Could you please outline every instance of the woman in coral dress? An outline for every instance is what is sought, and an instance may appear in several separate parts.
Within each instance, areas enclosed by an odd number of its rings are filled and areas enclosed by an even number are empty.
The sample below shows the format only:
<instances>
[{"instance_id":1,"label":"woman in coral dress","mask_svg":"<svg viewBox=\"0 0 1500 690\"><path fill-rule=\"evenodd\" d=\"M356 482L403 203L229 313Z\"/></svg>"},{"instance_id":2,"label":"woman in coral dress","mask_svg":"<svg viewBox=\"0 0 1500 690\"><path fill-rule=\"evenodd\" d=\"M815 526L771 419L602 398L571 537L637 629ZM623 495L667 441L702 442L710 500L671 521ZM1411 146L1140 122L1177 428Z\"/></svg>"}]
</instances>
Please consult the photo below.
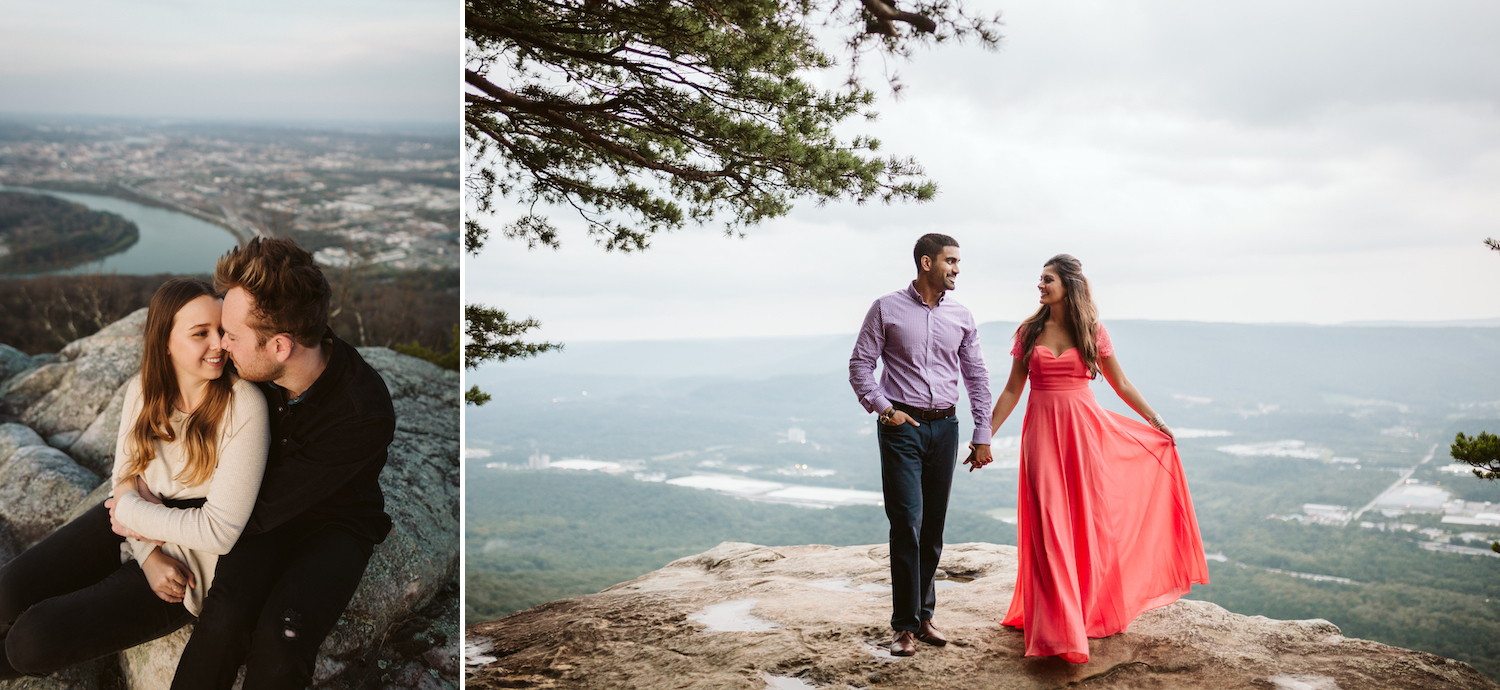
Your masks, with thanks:
<instances>
[{"instance_id":1,"label":"woman in coral dress","mask_svg":"<svg viewBox=\"0 0 1500 690\"><path fill-rule=\"evenodd\" d=\"M1195 584L1209 582L1199 530L1171 431L1124 376L1104 326L1100 324L1079 261L1064 253L1047 261L1039 284L1041 308L1016 331L1012 372L991 419L996 431L1013 410L1029 378L1031 386L1022 432L1018 517L1019 572L1013 598L1002 624L1025 629L1025 656L1057 656L1077 664L1089 660L1088 640L1121 632L1141 612L1174 602ZM1125 402L1148 421L1150 426L1100 408L1088 384L1101 373Z\"/></svg>"}]
</instances>

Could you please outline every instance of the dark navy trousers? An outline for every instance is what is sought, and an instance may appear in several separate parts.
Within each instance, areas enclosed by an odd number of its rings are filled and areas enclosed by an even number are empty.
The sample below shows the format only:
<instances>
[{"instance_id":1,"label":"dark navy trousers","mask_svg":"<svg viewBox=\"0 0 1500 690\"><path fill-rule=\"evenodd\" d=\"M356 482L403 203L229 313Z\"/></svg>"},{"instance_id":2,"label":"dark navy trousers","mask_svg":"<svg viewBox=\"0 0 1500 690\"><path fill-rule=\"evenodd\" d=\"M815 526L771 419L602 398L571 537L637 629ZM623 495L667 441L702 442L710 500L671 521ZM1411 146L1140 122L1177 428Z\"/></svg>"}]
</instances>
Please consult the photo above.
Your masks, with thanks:
<instances>
[{"instance_id":1,"label":"dark navy trousers","mask_svg":"<svg viewBox=\"0 0 1500 690\"><path fill-rule=\"evenodd\" d=\"M891 624L894 629L918 632L921 622L932 618L935 605L934 577L943 546L942 538L958 447L958 421L956 416L930 421L917 420L921 427L904 424L894 426L878 425L885 510L890 523L890 552L893 610Z\"/></svg>"}]
</instances>

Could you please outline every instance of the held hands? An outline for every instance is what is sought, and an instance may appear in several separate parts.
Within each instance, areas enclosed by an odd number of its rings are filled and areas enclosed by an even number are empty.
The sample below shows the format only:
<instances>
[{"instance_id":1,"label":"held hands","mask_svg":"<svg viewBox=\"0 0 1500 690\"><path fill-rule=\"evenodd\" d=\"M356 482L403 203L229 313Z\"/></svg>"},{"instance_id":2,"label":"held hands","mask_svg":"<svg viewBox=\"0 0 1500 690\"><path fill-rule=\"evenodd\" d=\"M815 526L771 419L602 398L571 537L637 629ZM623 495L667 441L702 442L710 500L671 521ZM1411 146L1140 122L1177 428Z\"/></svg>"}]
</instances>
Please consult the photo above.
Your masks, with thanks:
<instances>
[{"instance_id":1,"label":"held hands","mask_svg":"<svg viewBox=\"0 0 1500 690\"><path fill-rule=\"evenodd\" d=\"M143 476L137 475L135 478L135 487L137 492L140 497L150 503L158 505L163 505L162 501L157 495L152 492Z\"/></svg>"},{"instance_id":2,"label":"held hands","mask_svg":"<svg viewBox=\"0 0 1500 690\"><path fill-rule=\"evenodd\" d=\"M182 603L188 589L196 588L196 584L192 573L184 564L165 554L158 548L153 550L141 566L151 588L161 599L170 603Z\"/></svg>"},{"instance_id":3,"label":"held hands","mask_svg":"<svg viewBox=\"0 0 1500 690\"><path fill-rule=\"evenodd\" d=\"M970 442L969 446L971 451L964 463L970 465L969 472L985 467L993 461L991 446L987 444L976 445Z\"/></svg>"}]
</instances>

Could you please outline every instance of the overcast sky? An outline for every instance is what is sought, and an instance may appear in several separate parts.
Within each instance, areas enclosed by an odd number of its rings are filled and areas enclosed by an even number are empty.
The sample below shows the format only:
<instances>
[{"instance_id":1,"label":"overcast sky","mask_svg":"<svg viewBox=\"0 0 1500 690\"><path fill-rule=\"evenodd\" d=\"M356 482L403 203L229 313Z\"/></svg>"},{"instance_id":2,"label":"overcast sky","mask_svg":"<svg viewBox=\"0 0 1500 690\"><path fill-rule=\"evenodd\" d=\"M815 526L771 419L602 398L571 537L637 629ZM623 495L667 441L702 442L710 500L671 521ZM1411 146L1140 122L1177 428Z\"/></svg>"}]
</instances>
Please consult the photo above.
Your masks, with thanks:
<instances>
[{"instance_id":1,"label":"overcast sky","mask_svg":"<svg viewBox=\"0 0 1500 690\"><path fill-rule=\"evenodd\" d=\"M659 237L644 255L607 254L593 245L565 211L552 214L569 232L560 251L534 250L498 237L466 267L467 298L544 322L536 337L572 341L854 332L873 298L904 286L912 278L911 243L926 231L957 237L964 257L955 297L983 321L1019 321L1035 309L1039 265L1058 252L1081 259L1105 319L1336 323L1363 320L1444 320L1500 317L1500 254L1482 246L1484 237L1500 237L1500 19L1500 4L1489 2L1245 2L1017 0L997 4L1005 19L1004 46L998 53L955 46L926 50L898 68L907 87L900 100L883 99L877 124L855 123L847 131L877 135L890 153L916 155L941 189L936 201L918 206L799 205L790 216L750 229L745 239L725 239L717 227L697 228Z\"/></svg>"},{"instance_id":2,"label":"overcast sky","mask_svg":"<svg viewBox=\"0 0 1500 690\"><path fill-rule=\"evenodd\" d=\"M349 120L451 122L457 127L460 4L454 0L271 0L215 2L196 0L70 1L6 0L0 16L0 112L252 120Z\"/></svg>"}]
</instances>

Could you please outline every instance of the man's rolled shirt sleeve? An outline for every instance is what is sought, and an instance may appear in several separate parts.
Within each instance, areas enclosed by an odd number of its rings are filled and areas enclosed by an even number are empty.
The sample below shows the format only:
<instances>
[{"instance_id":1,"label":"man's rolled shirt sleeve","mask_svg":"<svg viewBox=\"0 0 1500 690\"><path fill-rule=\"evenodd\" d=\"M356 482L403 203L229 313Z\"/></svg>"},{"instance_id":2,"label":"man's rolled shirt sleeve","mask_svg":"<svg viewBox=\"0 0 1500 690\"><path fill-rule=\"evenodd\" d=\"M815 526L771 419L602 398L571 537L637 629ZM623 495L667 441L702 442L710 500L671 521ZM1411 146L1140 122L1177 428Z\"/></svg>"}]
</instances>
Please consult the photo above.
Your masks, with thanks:
<instances>
[{"instance_id":1,"label":"man's rolled shirt sleeve","mask_svg":"<svg viewBox=\"0 0 1500 690\"><path fill-rule=\"evenodd\" d=\"M866 412L880 413L891 407L890 401L874 375L878 359L881 355L885 345L884 325L881 310L881 304L879 300L873 303L866 316L856 341L849 365L850 382Z\"/></svg>"}]
</instances>

